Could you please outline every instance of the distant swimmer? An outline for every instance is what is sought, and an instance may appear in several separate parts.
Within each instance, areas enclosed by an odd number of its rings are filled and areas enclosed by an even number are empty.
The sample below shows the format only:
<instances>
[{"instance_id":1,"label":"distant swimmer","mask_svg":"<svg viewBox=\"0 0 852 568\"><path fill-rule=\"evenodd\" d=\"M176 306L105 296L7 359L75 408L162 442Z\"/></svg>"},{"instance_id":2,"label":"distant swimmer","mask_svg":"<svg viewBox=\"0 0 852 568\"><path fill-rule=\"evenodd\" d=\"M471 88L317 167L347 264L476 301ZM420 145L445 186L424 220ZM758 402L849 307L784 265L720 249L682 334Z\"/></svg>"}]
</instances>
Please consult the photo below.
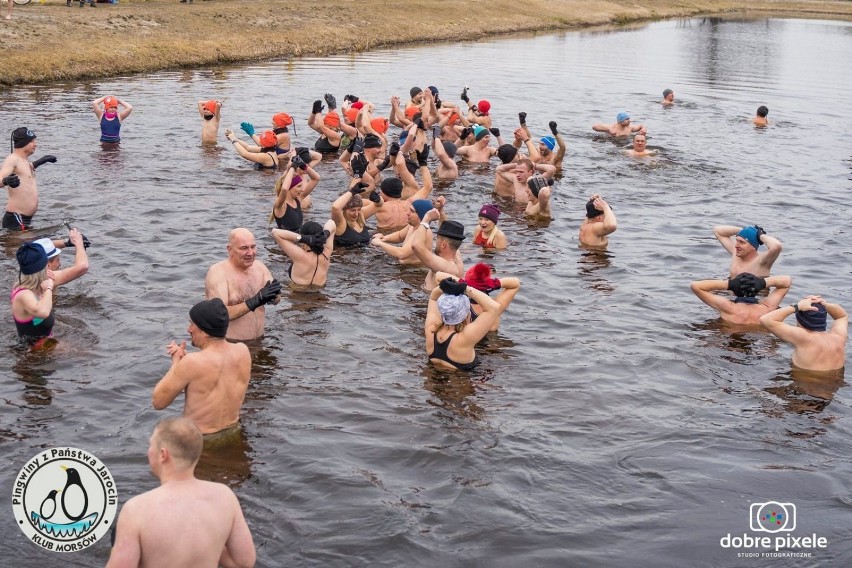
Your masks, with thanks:
<instances>
[{"instance_id":1,"label":"distant swimmer","mask_svg":"<svg viewBox=\"0 0 852 568\"><path fill-rule=\"evenodd\" d=\"M839 305L826 302L819 296L807 296L794 304L776 309L760 318L760 324L780 339L792 344L794 348L792 362L797 368L815 371L839 371L845 366L845 347L848 331L848 313ZM790 314L795 314L798 326L789 325L783 322ZM827 330L827 315L834 320L830 330Z\"/></svg>"},{"instance_id":2,"label":"distant swimmer","mask_svg":"<svg viewBox=\"0 0 852 568\"><path fill-rule=\"evenodd\" d=\"M422 221L416 229L412 244L414 254L429 271L425 279L424 288L430 292L437 284L435 277L437 272L444 272L450 274L456 278L461 278L464 273L463 261L458 249L465 237L463 225L457 221L447 220L443 221L438 228L434 251L430 249L424 241L423 234L430 230L429 224L441 217L441 213L436 209L432 209L425 214Z\"/></svg>"},{"instance_id":3,"label":"distant swimmer","mask_svg":"<svg viewBox=\"0 0 852 568\"><path fill-rule=\"evenodd\" d=\"M86 249L89 244L87 239L76 229L71 229L67 241L53 241L47 237L33 241L43 248L48 257L48 263L47 267L53 274L54 286L57 287L79 278L88 272L89 265ZM75 252L74 264L62 270L61 265L60 254L62 250L69 247L74 248Z\"/></svg>"},{"instance_id":4,"label":"distant swimmer","mask_svg":"<svg viewBox=\"0 0 852 568\"><path fill-rule=\"evenodd\" d=\"M608 235L616 231L617 227L617 221L616 217L608 203L597 193L591 196L586 204L586 217L580 227L579 232L579 239L581 243L588 246L601 247L607 246L608 242Z\"/></svg>"},{"instance_id":5,"label":"distant swimmer","mask_svg":"<svg viewBox=\"0 0 852 568\"><path fill-rule=\"evenodd\" d=\"M159 411L167 408L181 393L185 394L183 415L192 420L203 434L212 434L234 426L238 423L251 372L251 355L245 343L231 342L225 340L229 325L228 310L220 298L215 298L197 303L189 311L190 322L187 331L190 335L192 346L199 348L198 352L186 353L186 340L178 344L172 340L166 350L171 359L171 367L154 388L152 399L154 408Z\"/></svg>"},{"instance_id":6,"label":"distant swimmer","mask_svg":"<svg viewBox=\"0 0 852 568\"><path fill-rule=\"evenodd\" d=\"M36 134L26 127L19 127L13 131L11 137L13 150L0 166L0 184L8 188L8 196L5 213L2 222L2 228L12 230L23 231L32 228L32 218L37 211L39 201L35 174L35 170L44 163L56 163L57 157L48 154L30 163L29 158L34 154L37 146Z\"/></svg>"},{"instance_id":7,"label":"distant swimmer","mask_svg":"<svg viewBox=\"0 0 852 568\"><path fill-rule=\"evenodd\" d=\"M113 96L105 96L92 101L92 109L99 122L101 130L100 142L108 144L116 144L120 142L120 132L123 121L129 116L133 109L132 105Z\"/></svg>"},{"instance_id":8,"label":"distant swimmer","mask_svg":"<svg viewBox=\"0 0 852 568\"><path fill-rule=\"evenodd\" d=\"M735 324L748 325L757 325L761 316L766 314L778 307L790 288L792 280L790 276L773 276L765 279L745 272L727 280L706 280L691 282L691 289L701 301L718 311L722 320ZM758 300L757 294L763 290L772 288L772 291L763 300ZM733 299L714 292L729 290L735 295Z\"/></svg>"},{"instance_id":9,"label":"distant swimmer","mask_svg":"<svg viewBox=\"0 0 852 568\"><path fill-rule=\"evenodd\" d=\"M493 204L485 204L479 209L478 219L478 223L474 230L474 237L473 244L484 248L503 249L507 248L507 239L502 230L497 227L500 211L497 205Z\"/></svg>"},{"instance_id":10,"label":"distant swimmer","mask_svg":"<svg viewBox=\"0 0 852 568\"><path fill-rule=\"evenodd\" d=\"M675 99L675 95L672 89L667 88L663 92L663 98L661 104L665 106L670 106L674 104Z\"/></svg>"},{"instance_id":11,"label":"distant swimmer","mask_svg":"<svg viewBox=\"0 0 852 568\"><path fill-rule=\"evenodd\" d=\"M199 113L203 121L201 135L202 144L207 145L213 145L217 144L219 127L220 123L222 102L215 100L210 100L206 101L198 101L197 105Z\"/></svg>"},{"instance_id":12,"label":"distant swimmer","mask_svg":"<svg viewBox=\"0 0 852 568\"><path fill-rule=\"evenodd\" d=\"M757 110L755 115L752 120L752 123L757 127L765 127L769 125L767 117L769 111L766 106L760 106Z\"/></svg>"},{"instance_id":13,"label":"distant swimmer","mask_svg":"<svg viewBox=\"0 0 852 568\"><path fill-rule=\"evenodd\" d=\"M622 111L617 114L616 123L610 124L597 123L592 126L593 131L608 133L612 137L623 137L628 136L635 132L639 132L643 134L647 134L647 130L645 126L641 124L631 124L631 118L628 112Z\"/></svg>"},{"instance_id":14,"label":"distant swimmer","mask_svg":"<svg viewBox=\"0 0 852 568\"><path fill-rule=\"evenodd\" d=\"M11 311L19 339L30 344L36 344L41 340L51 336L55 320L54 316L53 295L54 283L53 274L47 270L48 258L43 248L34 242L24 243L17 251L16 255L19 266L18 284L11 291Z\"/></svg>"},{"instance_id":15,"label":"distant swimmer","mask_svg":"<svg viewBox=\"0 0 852 568\"><path fill-rule=\"evenodd\" d=\"M653 150L646 150L646 136L642 134L636 134L633 139L633 148L624 151L628 156L635 157L648 157L657 155L659 151Z\"/></svg>"},{"instance_id":16,"label":"distant swimmer","mask_svg":"<svg viewBox=\"0 0 852 568\"><path fill-rule=\"evenodd\" d=\"M254 542L237 497L227 485L195 479L194 471L202 452L203 442L202 434L191 420L184 418L167 418L157 423L150 438L147 453L150 470L160 481L159 487L130 499L123 505L115 526L115 539L106 568L165 566L208 567L222 566L252 568L257 560Z\"/></svg>"},{"instance_id":17,"label":"distant swimmer","mask_svg":"<svg viewBox=\"0 0 852 568\"><path fill-rule=\"evenodd\" d=\"M528 201L524 213L526 218L532 218L538 220L550 220L552 217L550 202L552 190L551 187L554 183L553 178L549 178L541 175L535 175L527 178L527 193Z\"/></svg>"},{"instance_id":18,"label":"distant swimmer","mask_svg":"<svg viewBox=\"0 0 852 568\"><path fill-rule=\"evenodd\" d=\"M228 258L215 264L208 270L205 282L205 294L207 299L220 298L228 309L230 322L227 338L233 340L242 340L255 339L263 336L265 319L265 305L271 303L275 304L280 300L281 283L274 278L269 270L261 261L256 259L257 248L254 236L247 228L236 228L229 233L227 249Z\"/></svg>"},{"instance_id":19,"label":"distant swimmer","mask_svg":"<svg viewBox=\"0 0 852 568\"><path fill-rule=\"evenodd\" d=\"M757 276L765 277L769 276L771 268L781 252L782 246L779 240L766 234L763 228L756 225L751 227L719 226L714 227L714 235L720 243L732 256L730 270L731 279L742 272L748 272ZM758 248L764 244L768 250L764 253L759 253Z\"/></svg>"}]
</instances>

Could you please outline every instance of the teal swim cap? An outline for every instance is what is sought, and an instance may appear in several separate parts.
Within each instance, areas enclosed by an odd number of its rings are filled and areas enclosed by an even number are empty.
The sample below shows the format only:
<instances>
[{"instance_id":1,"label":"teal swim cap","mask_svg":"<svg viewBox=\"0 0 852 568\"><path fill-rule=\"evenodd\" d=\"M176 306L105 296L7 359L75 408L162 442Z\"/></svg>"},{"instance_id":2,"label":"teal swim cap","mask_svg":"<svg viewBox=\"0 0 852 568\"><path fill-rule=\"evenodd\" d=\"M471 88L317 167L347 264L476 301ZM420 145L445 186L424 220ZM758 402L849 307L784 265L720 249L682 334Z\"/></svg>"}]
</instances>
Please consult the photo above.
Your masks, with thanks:
<instances>
[{"instance_id":1,"label":"teal swim cap","mask_svg":"<svg viewBox=\"0 0 852 568\"><path fill-rule=\"evenodd\" d=\"M758 230L754 227L751 226L742 228L737 234L737 236L741 237L751 244L755 249L759 248L761 243L758 239Z\"/></svg>"}]
</instances>

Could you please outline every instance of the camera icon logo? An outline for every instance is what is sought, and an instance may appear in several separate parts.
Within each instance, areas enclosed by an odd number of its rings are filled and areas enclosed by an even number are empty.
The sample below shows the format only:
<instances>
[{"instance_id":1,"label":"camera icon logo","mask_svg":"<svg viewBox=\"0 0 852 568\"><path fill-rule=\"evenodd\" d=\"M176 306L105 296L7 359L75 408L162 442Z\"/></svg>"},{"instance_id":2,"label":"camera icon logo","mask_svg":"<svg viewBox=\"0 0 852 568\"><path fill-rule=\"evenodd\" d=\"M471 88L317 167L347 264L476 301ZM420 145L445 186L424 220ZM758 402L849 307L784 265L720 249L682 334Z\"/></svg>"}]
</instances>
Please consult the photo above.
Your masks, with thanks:
<instances>
[{"instance_id":1,"label":"camera icon logo","mask_svg":"<svg viewBox=\"0 0 852 568\"><path fill-rule=\"evenodd\" d=\"M783 531L793 531L796 527L796 506L792 503L773 502L757 503L750 504L750 530L756 532L762 532L775 533Z\"/></svg>"}]
</instances>

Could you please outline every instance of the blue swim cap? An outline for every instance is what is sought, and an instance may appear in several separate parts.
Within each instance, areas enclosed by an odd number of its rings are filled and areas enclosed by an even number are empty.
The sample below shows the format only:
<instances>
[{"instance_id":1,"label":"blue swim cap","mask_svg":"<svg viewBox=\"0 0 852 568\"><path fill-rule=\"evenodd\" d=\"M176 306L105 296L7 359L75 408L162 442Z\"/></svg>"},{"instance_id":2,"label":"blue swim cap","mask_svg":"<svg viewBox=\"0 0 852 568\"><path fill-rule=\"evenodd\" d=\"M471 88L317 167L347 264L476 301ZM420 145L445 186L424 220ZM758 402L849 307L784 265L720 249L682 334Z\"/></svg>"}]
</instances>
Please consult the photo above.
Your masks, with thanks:
<instances>
[{"instance_id":1,"label":"blue swim cap","mask_svg":"<svg viewBox=\"0 0 852 568\"><path fill-rule=\"evenodd\" d=\"M556 139L551 136L542 137L540 142L546 146L550 151L553 151L557 144Z\"/></svg>"},{"instance_id":2,"label":"blue swim cap","mask_svg":"<svg viewBox=\"0 0 852 568\"><path fill-rule=\"evenodd\" d=\"M434 206L431 200L420 199L412 202L412 206L413 206L421 221L427 212L434 208Z\"/></svg>"},{"instance_id":3,"label":"blue swim cap","mask_svg":"<svg viewBox=\"0 0 852 568\"><path fill-rule=\"evenodd\" d=\"M403 130L399 135L399 141L400 145L404 144L405 140L406 140L408 135L408 131L407 130Z\"/></svg>"},{"instance_id":4,"label":"blue swim cap","mask_svg":"<svg viewBox=\"0 0 852 568\"><path fill-rule=\"evenodd\" d=\"M742 228L737 234L737 236L741 237L751 244L755 249L759 248L760 244L761 244L758 239L758 232L756 228L752 226Z\"/></svg>"},{"instance_id":5,"label":"blue swim cap","mask_svg":"<svg viewBox=\"0 0 852 568\"><path fill-rule=\"evenodd\" d=\"M626 111L622 111L617 114L616 120L617 122L621 122L630 119L630 115Z\"/></svg>"}]
</instances>

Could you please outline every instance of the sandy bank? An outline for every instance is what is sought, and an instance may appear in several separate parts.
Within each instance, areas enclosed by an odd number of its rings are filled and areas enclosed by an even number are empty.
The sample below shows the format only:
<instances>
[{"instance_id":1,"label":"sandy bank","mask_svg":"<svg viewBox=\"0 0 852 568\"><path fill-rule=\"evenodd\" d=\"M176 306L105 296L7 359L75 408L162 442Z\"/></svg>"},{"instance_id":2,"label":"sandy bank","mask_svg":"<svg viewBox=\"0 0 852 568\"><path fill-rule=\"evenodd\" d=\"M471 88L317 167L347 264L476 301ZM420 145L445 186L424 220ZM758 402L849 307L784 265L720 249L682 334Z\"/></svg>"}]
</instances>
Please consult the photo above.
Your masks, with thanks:
<instances>
[{"instance_id":1,"label":"sandy bank","mask_svg":"<svg viewBox=\"0 0 852 568\"><path fill-rule=\"evenodd\" d=\"M594 0L531 0L523 2L503 0L410 0L404 3L381 0L304 0L296 3L283 0L197 0L192 4L169 0L130 1L80 8L76 1L70 9L63 0L34 1L30 5L14 6L13 21L0 20L0 85L32 84L111 76L168 69L281 58L299 55L341 53L409 43L469 40L491 35L525 31L567 29L711 13L730 13L747 10L800 16L849 19L852 15L852 1L768 1L634 0L626 2Z\"/></svg>"}]
</instances>

